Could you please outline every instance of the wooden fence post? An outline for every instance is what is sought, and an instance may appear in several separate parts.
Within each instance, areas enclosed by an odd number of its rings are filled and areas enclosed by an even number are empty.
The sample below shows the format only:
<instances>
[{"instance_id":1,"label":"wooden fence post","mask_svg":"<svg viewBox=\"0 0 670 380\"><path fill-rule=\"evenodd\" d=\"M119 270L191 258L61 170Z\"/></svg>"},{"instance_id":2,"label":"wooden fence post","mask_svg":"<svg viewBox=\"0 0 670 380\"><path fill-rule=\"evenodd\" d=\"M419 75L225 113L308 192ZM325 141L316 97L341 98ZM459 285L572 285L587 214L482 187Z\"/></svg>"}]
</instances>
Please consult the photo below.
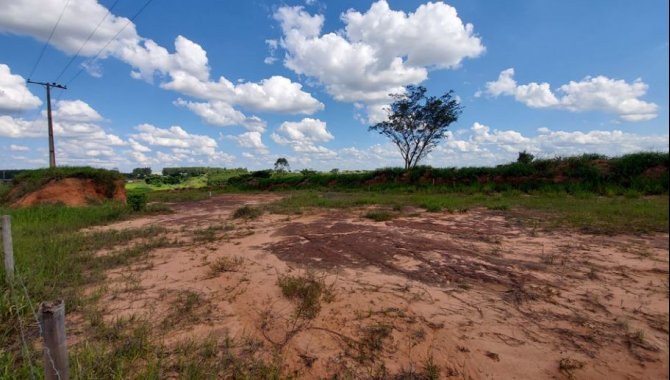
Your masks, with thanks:
<instances>
[{"instance_id":1,"label":"wooden fence post","mask_svg":"<svg viewBox=\"0 0 670 380\"><path fill-rule=\"evenodd\" d=\"M11 216L7 215L3 215L2 218L3 243L4 259L4 264L6 273L6 277L9 282L12 282L14 278L14 265L13 246L11 228Z\"/></svg>"},{"instance_id":2,"label":"wooden fence post","mask_svg":"<svg viewBox=\"0 0 670 380\"><path fill-rule=\"evenodd\" d=\"M65 380L69 379L69 370L67 344L65 326L65 304L63 300L43 301L40 306L40 321L44 343L44 371L46 380Z\"/></svg>"}]
</instances>

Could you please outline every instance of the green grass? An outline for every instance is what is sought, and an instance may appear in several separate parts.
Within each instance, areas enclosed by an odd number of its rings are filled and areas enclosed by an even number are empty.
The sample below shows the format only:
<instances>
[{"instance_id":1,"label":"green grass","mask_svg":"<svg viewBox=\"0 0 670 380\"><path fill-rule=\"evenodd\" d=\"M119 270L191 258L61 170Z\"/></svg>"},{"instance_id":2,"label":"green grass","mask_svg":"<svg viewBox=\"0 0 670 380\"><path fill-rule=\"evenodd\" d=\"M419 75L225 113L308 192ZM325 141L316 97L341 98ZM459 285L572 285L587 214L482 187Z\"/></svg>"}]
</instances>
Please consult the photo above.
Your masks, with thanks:
<instances>
[{"instance_id":1,"label":"green grass","mask_svg":"<svg viewBox=\"0 0 670 380\"><path fill-rule=\"evenodd\" d=\"M332 299L332 295L330 291L323 280L310 273L306 275L302 276L284 275L279 277L278 284L284 296L289 299L296 301L297 305L295 314L296 318L314 319L318 314L321 308L321 303L322 299L327 301Z\"/></svg>"},{"instance_id":2,"label":"green grass","mask_svg":"<svg viewBox=\"0 0 670 380\"><path fill-rule=\"evenodd\" d=\"M37 305L41 300L65 298L67 312L81 311L90 328L90 335L78 343L71 353L72 373L83 379L140 377L153 378L166 376L166 372L198 377L210 364L218 371L239 370L241 374L255 373L254 367L280 378L273 365L248 359L249 367L236 367L237 356L218 353L215 360L200 356L180 356L181 364L168 363L166 348L156 343L141 319L104 322L92 298L83 295L82 289L100 284L106 270L124 266L143 258L153 249L179 244L164 237L166 230L155 227L118 231L82 232L82 228L125 219L135 215L126 207L111 203L95 207L70 208L55 206L14 209L0 208L0 215L8 214L12 216L14 247L17 272L24 279L31 299ZM404 206L423 207L428 210L454 211L458 210L489 209L532 227L555 229L575 229L597 233L639 233L668 231L668 195L646 196L633 194L605 197L583 192L572 194L556 192L448 193L415 190L409 191L364 192L323 192L309 191L285 192L286 198L263 207L269 212L289 214L299 213L310 208L349 208L376 205L399 211ZM28 301L18 292L15 300L6 282L4 271L0 271L0 377L31 378L26 357L22 354L19 337L17 312L30 330L28 338L32 344L37 338ZM296 313L303 318L315 317L328 292L321 279L308 276L289 276L280 278L279 285L284 295L297 303ZM194 200L208 192L201 189L190 190L149 192L150 199L155 194L164 194L186 200ZM213 264L212 273L234 269L234 263L222 262ZM30 359L37 363L41 363L41 355L31 343ZM105 255L94 255L98 250L107 250ZM207 231L205 238L210 239L211 231ZM141 243L132 244L138 238Z\"/></svg>"},{"instance_id":3,"label":"green grass","mask_svg":"<svg viewBox=\"0 0 670 380\"><path fill-rule=\"evenodd\" d=\"M148 184L142 180L136 180L132 182L126 182L126 191L141 191L145 192L156 191L161 191L185 189L199 189L207 186L207 176L199 176L197 177L191 177L178 184L170 184L152 185Z\"/></svg>"},{"instance_id":4,"label":"green grass","mask_svg":"<svg viewBox=\"0 0 670 380\"><path fill-rule=\"evenodd\" d=\"M310 208L347 208L371 205L378 205L398 208L399 205L421 207L433 213L442 210L461 211L479 207L500 211L546 228L575 228L594 233L627 233L668 232L668 196L650 196L633 198L621 196L605 197L588 194L573 195L562 193L543 193L539 192L527 194L517 192L495 193L489 195L481 193L471 194L422 192L410 193L398 191L381 193L373 192L329 192L301 191L288 193L285 198L265 207L271 212L281 214L296 214Z\"/></svg>"},{"instance_id":5,"label":"green grass","mask_svg":"<svg viewBox=\"0 0 670 380\"><path fill-rule=\"evenodd\" d=\"M393 219L395 216L395 214L388 211L382 210L373 210L367 212L363 215L364 217L378 222L383 221L387 221Z\"/></svg>"},{"instance_id":6,"label":"green grass","mask_svg":"<svg viewBox=\"0 0 670 380\"><path fill-rule=\"evenodd\" d=\"M106 270L127 264L144 255L152 249L172 243L159 236L164 232L161 228L151 227L131 230L90 232L80 232L82 228L123 219L131 215L126 207L110 203L101 206L72 208L54 206L17 209L0 209L0 215L11 214L16 271L15 290L22 290L19 279L23 281L35 307L43 300L64 299L67 313L84 310L87 302L82 290L87 286L99 283ZM16 300L14 300L3 270L0 275L0 332L0 373L17 373L17 377L29 377L27 357L22 357L19 340L17 313L23 321L31 326L29 340L37 339L32 313L28 301L21 292L15 292ZM142 239L144 243L96 256L92 253L104 249L111 249L119 245L126 244L134 239ZM41 353L32 350L30 356L34 362L41 362Z\"/></svg>"}]
</instances>

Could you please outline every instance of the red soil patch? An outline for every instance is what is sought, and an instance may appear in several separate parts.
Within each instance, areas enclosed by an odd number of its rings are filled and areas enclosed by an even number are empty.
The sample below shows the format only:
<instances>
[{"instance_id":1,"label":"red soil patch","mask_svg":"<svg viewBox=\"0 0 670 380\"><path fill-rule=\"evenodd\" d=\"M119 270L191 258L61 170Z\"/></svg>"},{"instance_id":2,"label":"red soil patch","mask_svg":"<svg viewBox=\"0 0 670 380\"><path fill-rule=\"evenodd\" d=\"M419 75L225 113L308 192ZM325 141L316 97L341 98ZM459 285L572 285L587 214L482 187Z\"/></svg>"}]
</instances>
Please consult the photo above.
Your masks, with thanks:
<instances>
[{"instance_id":1,"label":"red soil patch","mask_svg":"<svg viewBox=\"0 0 670 380\"><path fill-rule=\"evenodd\" d=\"M249 195L224 195L201 201L174 205L174 213L121 222L104 228L120 229L159 225L167 229L166 236L181 243L149 252L144 260L108 271L101 303L108 320L129 315L145 316L160 333L156 337L169 348L182 340L232 337L240 341L257 342L253 351L261 357L281 355L285 372L299 379L340 378L370 379L383 368L385 374L376 378L402 379L429 359L440 369L441 378L470 379L595 379L668 378L668 234L599 236L578 232L531 230L513 221L510 214L479 209L460 214L425 213L376 224L360 217L366 210L319 210L296 216L266 214L255 220L230 219L234 209L243 205L265 203L276 199L275 194ZM304 275L309 272L324 278L334 297L322 303L320 311L314 320L296 320L294 303L282 296L277 279L284 275ZM188 315L175 314L186 291L197 294L202 303ZM240 260L238 268L212 275L211 264L223 258ZM211 239L197 241L200 232L217 231Z\"/></svg>"},{"instance_id":2,"label":"red soil patch","mask_svg":"<svg viewBox=\"0 0 670 380\"><path fill-rule=\"evenodd\" d=\"M104 185L97 183L90 179L70 178L66 178L61 180L52 180L36 191L28 193L12 203L12 207L24 207L45 204L64 204L70 206L82 206L94 203L100 203L108 199L126 203L125 181L121 180L115 182L111 199L108 190Z\"/></svg>"}]
</instances>

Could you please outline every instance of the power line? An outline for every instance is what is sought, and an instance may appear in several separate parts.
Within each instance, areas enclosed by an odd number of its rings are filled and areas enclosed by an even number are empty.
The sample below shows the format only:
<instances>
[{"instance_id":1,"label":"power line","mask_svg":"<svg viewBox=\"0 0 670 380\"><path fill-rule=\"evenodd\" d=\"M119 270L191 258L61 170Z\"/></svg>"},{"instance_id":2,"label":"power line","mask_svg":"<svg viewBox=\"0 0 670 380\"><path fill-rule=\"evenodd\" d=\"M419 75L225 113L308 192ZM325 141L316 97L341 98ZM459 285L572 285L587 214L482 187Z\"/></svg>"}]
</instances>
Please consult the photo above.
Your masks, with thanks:
<instances>
[{"instance_id":1,"label":"power line","mask_svg":"<svg viewBox=\"0 0 670 380\"><path fill-rule=\"evenodd\" d=\"M124 26L124 27L117 32L97 53L91 60L95 61L104 50L124 31L128 25L138 17L146 8L153 0L147 0L144 4L128 21ZM66 86L76 79L83 71L85 67L82 67L72 78L65 83Z\"/></svg>"},{"instance_id":2,"label":"power line","mask_svg":"<svg viewBox=\"0 0 670 380\"><path fill-rule=\"evenodd\" d=\"M84 43L80 47L75 54L69 61L65 66L60 73L56 78L55 81L58 81L61 77L66 71L69 67L79 55L82 50L90 40L110 14L119 1L120 0L116 0L112 5L107 11L104 16L99 22L95 28L88 36Z\"/></svg>"},{"instance_id":3,"label":"power line","mask_svg":"<svg viewBox=\"0 0 670 380\"><path fill-rule=\"evenodd\" d=\"M69 4L70 0L67 0L62 10L56 23L53 27L49 36L42 49L41 50L37 60L32 69L28 77L28 79L30 79L34 73L44 54L46 49L54 34L56 29L58 26Z\"/></svg>"}]
</instances>

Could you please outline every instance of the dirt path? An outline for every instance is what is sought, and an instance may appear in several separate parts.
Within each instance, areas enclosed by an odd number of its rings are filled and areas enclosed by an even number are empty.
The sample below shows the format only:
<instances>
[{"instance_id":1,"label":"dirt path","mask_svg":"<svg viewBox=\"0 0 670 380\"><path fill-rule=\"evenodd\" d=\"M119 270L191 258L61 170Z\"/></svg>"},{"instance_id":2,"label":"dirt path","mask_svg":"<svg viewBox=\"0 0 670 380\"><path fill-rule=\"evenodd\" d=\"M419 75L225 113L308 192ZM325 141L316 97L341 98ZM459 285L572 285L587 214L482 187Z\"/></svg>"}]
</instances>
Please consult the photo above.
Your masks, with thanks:
<instances>
[{"instance_id":1,"label":"dirt path","mask_svg":"<svg viewBox=\"0 0 670 380\"><path fill-rule=\"evenodd\" d=\"M141 313L166 331L163 338L167 346L186 339L229 336L256 342L255 353L266 357L278 352L283 357L286 371L305 379L332 377L369 378L382 373L389 377L421 370L429 360L440 369L441 378L488 379L602 378L613 379L668 378L668 235L634 236L594 236L565 231L534 231L515 224L500 211L474 210L461 214L423 213L378 223L360 217L364 210L322 210L298 216L266 215L251 221L231 220L232 213L242 205L266 203L278 198L273 195L224 195L204 201L174 205L174 213L124 222L106 227L119 229L158 225L167 229L176 246L154 250L146 261L109 273L109 285L102 301L108 314L116 317ZM315 319L296 319L295 303L285 298L276 282L282 274L303 275L309 273L327 284L333 299L324 300ZM175 305L189 298L195 300L190 308L176 310ZM212 270L220 262L224 270Z\"/></svg>"}]
</instances>

